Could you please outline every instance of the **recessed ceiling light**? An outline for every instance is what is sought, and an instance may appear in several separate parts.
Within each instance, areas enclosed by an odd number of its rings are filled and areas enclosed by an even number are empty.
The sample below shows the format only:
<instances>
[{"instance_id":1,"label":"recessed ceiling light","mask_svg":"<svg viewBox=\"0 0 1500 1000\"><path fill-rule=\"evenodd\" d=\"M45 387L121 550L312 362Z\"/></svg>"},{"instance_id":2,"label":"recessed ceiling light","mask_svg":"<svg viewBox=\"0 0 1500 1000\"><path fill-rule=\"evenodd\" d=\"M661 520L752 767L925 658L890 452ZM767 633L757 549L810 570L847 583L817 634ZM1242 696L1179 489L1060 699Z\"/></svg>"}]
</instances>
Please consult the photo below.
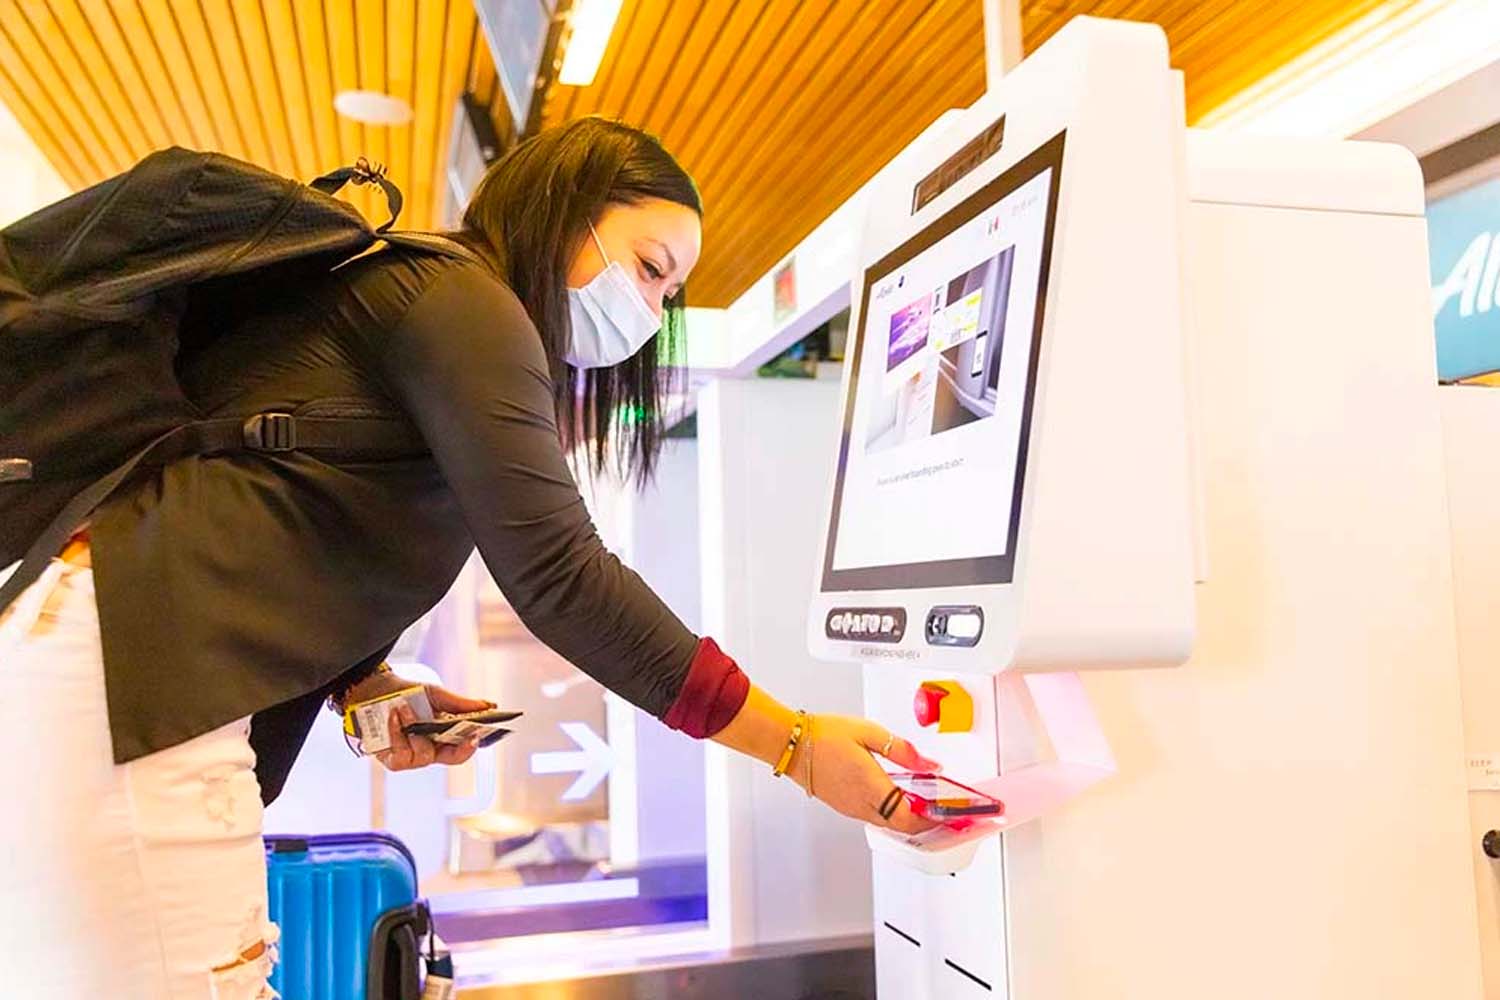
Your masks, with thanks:
<instances>
[{"instance_id":1,"label":"recessed ceiling light","mask_svg":"<svg viewBox=\"0 0 1500 1000\"><path fill-rule=\"evenodd\" d=\"M413 117L413 110L410 104L399 98L380 92L364 90L346 90L337 94L334 99L334 105L337 112L351 119L367 124L396 126L408 123Z\"/></svg>"}]
</instances>

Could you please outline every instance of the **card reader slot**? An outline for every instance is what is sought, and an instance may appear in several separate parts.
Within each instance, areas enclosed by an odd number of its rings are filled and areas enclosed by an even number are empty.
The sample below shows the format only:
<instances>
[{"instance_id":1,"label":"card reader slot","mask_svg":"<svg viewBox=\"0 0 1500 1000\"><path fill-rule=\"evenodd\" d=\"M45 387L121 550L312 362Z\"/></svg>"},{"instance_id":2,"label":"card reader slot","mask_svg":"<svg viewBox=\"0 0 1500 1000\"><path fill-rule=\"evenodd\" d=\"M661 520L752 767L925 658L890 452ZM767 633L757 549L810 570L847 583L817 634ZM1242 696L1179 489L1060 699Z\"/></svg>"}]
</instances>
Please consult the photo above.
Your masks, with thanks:
<instances>
[{"instance_id":1,"label":"card reader slot","mask_svg":"<svg viewBox=\"0 0 1500 1000\"><path fill-rule=\"evenodd\" d=\"M928 611L925 622L925 638L928 645L971 647L977 645L984 631L984 608L973 605L946 605L933 607Z\"/></svg>"}]
</instances>

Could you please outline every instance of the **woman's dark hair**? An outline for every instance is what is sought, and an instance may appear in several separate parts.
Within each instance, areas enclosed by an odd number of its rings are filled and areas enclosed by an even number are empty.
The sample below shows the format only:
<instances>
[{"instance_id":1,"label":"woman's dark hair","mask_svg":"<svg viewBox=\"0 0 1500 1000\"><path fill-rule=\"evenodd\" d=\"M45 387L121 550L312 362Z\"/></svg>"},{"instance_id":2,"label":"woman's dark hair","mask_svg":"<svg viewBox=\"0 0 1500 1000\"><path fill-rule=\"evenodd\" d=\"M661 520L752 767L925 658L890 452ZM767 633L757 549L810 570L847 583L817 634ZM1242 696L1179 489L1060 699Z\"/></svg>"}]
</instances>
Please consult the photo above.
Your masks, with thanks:
<instances>
[{"instance_id":1,"label":"woman's dark hair","mask_svg":"<svg viewBox=\"0 0 1500 1000\"><path fill-rule=\"evenodd\" d=\"M684 328L685 295L681 290L664 304L662 330L630 359L614 367L579 371L562 360L570 338L566 275L575 254L607 206L662 199L702 212L701 198L692 179L652 135L620 122L589 116L543 131L512 148L490 167L469 202L463 220L465 235L479 238L539 330L551 367L558 418L565 448L586 445L593 471L603 471L612 452L620 470L644 484L652 475L665 431L663 410L677 372L661 360L680 357Z\"/></svg>"}]
</instances>

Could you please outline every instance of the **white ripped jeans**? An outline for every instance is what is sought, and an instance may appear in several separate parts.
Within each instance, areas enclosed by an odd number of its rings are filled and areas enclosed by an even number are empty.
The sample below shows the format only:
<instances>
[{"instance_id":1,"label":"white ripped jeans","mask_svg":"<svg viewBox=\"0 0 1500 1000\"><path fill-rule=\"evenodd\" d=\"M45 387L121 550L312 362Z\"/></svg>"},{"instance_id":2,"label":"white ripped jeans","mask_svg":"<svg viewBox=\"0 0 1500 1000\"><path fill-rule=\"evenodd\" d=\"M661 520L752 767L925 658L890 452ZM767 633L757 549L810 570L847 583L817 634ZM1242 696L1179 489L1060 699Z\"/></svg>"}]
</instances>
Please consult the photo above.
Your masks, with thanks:
<instances>
[{"instance_id":1,"label":"white ripped jeans","mask_svg":"<svg viewBox=\"0 0 1500 1000\"><path fill-rule=\"evenodd\" d=\"M261 837L262 812L247 719L120 766L112 758L92 570L55 559L43 577L0 614L0 997L97 1000L262 1000L275 996L268 985L278 930L267 919L266 871Z\"/></svg>"}]
</instances>

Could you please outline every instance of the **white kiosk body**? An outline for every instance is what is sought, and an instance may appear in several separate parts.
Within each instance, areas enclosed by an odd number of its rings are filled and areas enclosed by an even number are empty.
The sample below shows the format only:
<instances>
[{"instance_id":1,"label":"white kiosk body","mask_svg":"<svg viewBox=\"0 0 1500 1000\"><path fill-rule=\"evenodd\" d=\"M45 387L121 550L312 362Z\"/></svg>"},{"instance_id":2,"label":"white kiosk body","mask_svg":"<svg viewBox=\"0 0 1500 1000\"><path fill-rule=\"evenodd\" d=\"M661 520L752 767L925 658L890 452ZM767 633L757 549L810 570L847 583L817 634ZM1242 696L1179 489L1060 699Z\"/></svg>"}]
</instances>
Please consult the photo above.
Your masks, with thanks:
<instances>
[{"instance_id":1,"label":"white kiosk body","mask_svg":"<svg viewBox=\"0 0 1500 1000\"><path fill-rule=\"evenodd\" d=\"M1478 997L1478 954L1468 863L1457 669L1419 177L1412 157L1389 147L1188 136L1164 38L1156 28L1077 18L981 100L923 139L922 161L872 197L853 298L838 464L808 637L815 656L864 665L866 714L945 764L948 775L1006 800L1005 821L903 839L872 830L877 976L882 1000L1091 1000L1098 997ZM1173 666L1193 658L1187 669L1075 677L1074 669ZM1057 814L1051 810L1116 767L1125 775ZM1380 896L1386 864L1400 887L1399 901Z\"/></svg>"}]
</instances>

